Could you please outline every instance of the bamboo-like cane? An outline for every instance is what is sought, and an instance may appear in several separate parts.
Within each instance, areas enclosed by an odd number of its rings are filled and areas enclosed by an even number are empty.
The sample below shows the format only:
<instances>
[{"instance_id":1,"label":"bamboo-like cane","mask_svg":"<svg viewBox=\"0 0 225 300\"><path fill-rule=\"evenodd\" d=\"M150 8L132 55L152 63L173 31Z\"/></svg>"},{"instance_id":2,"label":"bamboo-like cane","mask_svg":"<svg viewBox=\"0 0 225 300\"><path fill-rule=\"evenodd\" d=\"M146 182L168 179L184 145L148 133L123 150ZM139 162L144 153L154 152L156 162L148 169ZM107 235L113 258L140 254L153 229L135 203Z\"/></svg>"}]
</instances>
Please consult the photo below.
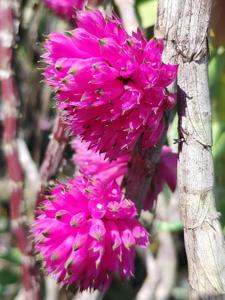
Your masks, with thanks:
<instances>
[{"instance_id":1,"label":"bamboo-like cane","mask_svg":"<svg viewBox=\"0 0 225 300\"><path fill-rule=\"evenodd\" d=\"M25 298L26 299L38 299L38 289L34 285L35 281L33 276L34 272L32 260L29 254L31 248L28 242L27 235L23 225L21 214L21 207L23 199L23 172L18 157L17 140L16 142L17 129L18 107L19 104L17 91L13 75L12 63L13 57L13 48L15 39L14 30L14 20L13 1L9 0L0 0L0 55L1 59L0 64L0 81L2 106L3 124L3 146L11 188L10 213L12 230L16 238L17 245L21 252L22 256L22 280Z\"/></svg>"},{"instance_id":2,"label":"bamboo-like cane","mask_svg":"<svg viewBox=\"0 0 225 300\"><path fill-rule=\"evenodd\" d=\"M208 78L208 57L209 53L208 42L208 34L211 12L214 1L210 0L195 1L191 0L158 0L158 15L156 29L157 35L164 39L169 50L171 63L175 60L179 65L177 80L178 90L178 108L180 141L178 167L178 190L181 218L184 225L184 238L187 257L190 289L189 299L225 299L225 258L224 235L219 220L219 215L215 207L215 196L213 191L214 175L212 154L211 119L211 111Z\"/></svg>"}]
</instances>

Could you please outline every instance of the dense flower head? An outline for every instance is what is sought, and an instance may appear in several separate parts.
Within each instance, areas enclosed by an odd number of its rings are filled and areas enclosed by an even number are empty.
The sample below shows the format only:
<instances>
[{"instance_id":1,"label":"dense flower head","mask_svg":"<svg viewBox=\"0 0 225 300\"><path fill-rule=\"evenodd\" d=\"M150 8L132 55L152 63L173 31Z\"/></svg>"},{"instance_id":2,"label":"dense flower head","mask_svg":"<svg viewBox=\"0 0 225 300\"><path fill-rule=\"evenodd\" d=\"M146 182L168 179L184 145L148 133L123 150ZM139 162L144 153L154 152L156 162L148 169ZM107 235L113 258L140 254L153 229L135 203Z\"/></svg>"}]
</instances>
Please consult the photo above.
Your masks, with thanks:
<instances>
[{"instance_id":1,"label":"dense flower head","mask_svg":"<svg viewBox=\"0 0 225 300\"><path fill-rule=\"evenodd\" d=\"M74 134L80 135L82 139L89 143L90 147L98 151L103 152L112 160L122 155L132 151L136 143L140 138L143 147L151 147L155 145L164 131L164 115L166 110L170 110L175 102L174 95L169 94L166 87L174 81L177 71L177 66L162 63L163 41L154 39L147 41L140 31L129 36L119 19L115 14L110 17L104 18L101 12L97 10L92 11L80 11L77 15L77 28L64 34L58 33L51 33L45 44L46 53L42 56L47 64L44 75L48 83L52 86L57 94L58 107L64 111L66 122Z\"/></svg>"},{"instance_id":2,"label":"dense flower head","mask_svg":"<svg viewBox=\"0 0 225 300\"><path fill-rule=\"evenodd\" d=\"M88 148L88 144L80 141L81 140L77 138L72 142L72 146L75 152L73 156L73 160L76 166L79 168L80 172L86 175L97 178L103 182L103 181L107 183L111 181L116 181L120 185L122 181L124 176L128 170L128 162L131 156L127 155L120 156L117 160L109 161L103 157L105 156Z\"/></svg>"},{"instance_id":3,"label":"dense flower head","mask_svg":"<svg viewBox=\"0 0 225 300\"><path fill-rule=\"evenodd\" d=\"M83 9L84 6L87 1L85 0L44 0L45 3L48 8L55 12L55 14L56 14L68 20L70 20L73 18L76 9Z\"/></svg>"},{"instance_id":4,"label":"dense flower head","mask_svg":"<svg viewBox=\"0 0 225 300\"><path fill-rule=\"evenodd\" d=\"M128 278L133 275L134 269L134 262L135 246L147 247L149 242L148 233L136 219L137 212L133 202L124 198L118 185L114 182L107 183L80 176L70 180L64 183L60 183L52 189L49 196L43 201L42 208L42 212L34 223L32 228L35 239L35 246L37 250L43 258L44 265L48 273L53 275L55 279L65 285L74 285L83 290L88 288L104 290L108 287L111 281L113 273L117 273L124 278Z\"/></svg>"},{"instance_id":5,"label":"dense flower head","mask_svg":"<svg viewBox=\"0 0 225 300\"><path fill-rule=\"evenodd\" d=\"M177 160L178 156L177 153L172 152L171 148L167 146L163 146L161 150L161 155L159 163L156 169L156 171L152 179L150 188L148 194L144 203L144 205L143 209L147 210L152 208L152 207L158 196L160 192L162 192L164 186L166 183L171 190L172 191L174 191L176 187L177 177Z\"/></svg>"}]
</instances>

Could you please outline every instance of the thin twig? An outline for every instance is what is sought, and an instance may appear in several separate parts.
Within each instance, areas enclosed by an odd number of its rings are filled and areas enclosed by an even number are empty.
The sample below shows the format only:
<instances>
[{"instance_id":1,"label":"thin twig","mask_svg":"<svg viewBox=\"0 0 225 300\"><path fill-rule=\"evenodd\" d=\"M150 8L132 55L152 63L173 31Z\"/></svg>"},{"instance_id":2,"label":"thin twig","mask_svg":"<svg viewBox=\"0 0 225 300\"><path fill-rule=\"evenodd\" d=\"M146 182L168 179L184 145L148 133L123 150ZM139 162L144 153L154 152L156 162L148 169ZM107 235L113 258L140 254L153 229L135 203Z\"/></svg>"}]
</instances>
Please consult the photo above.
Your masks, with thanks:
<instances>
[{"instance_id":1,"label":"thin twig","mask_svg":"<svg viewBox=\"0 0 225 300\"><path fill-rule=\"evenodd\" d=\"M18 138L17 140L17 144L18 150L19 160L21 164L23 170L25 174L26 178L29 183L30 187L32 187L32 193L34 193L36 195L38 187L39 185L40 187L40 178L37 166L35 162L33 160L31 156L30 152L26 143L23 138Z\"/></svg>"},{"instance_id":2,"label":"thin twig","mask_svg":"<svg viewBox=\"0 0 225 300\"><path fill-rule=\"evenodd\" d=\"M58 300L58 295L59 289L55 280L50 277L47 277L45 281L46 283L46 299L44 300Z\"/></svg>"},{"instance_id":3,"label":"thin twig","mask_svg":"<svg viewBox=\"0 0 225 300\"><path fill-rule=\"evenodd\" d=\"M133 0L114 0L115 3L118 8L121 17L124 25L127 31L127 32L131 34L134 31L136 31L139 25L135 9L135 1Z\"/></svg>"},{"instance_id":4,"label":"thin twig","mask_svg":"<svg viewBox=\"0 0 225 300\"><path fill-rule=\"evenodd\" d=\"M173 286L175 280L176 268L176 252L174 242L172 236L170 232L163 232L158 232L159 248L156 257L153 256L149 249L145 249L145 259L147 271L147 276L145 280L136 297L136 300L164 300L169 299L170 293ZM158 198L156 213L156 218L166 221L170 220L172 215L176 214L178 208L178 204L175 211L171 211L171 205L166 205L166 201L162 193ZM173 203L172 206L174 209L174 201L169 203ZM178 197L175 197L177 203L178 201Z\"/></svg>"},{"instance_id":5,"label":"thin twig","mask_svg":"<svg viewBox=\"0 0 225 300\"><path fill-rule=\"evenodd\" d=\"M77 293L75 297L74 296L73 300L102 300L104 296L105 293L98 291L96 291L92 293L88 292Z\"/></svg>"},{"instance_id":6,"label":"thin twig","mask_svg":"<svg viewBox=\"0 0 225 300\"><path fill-rule=\"evenodd\" d=\"M45 154L44 159L40 168L40 173L41 183L37 199L36 208L37 210L43 198L43 194L45 190L47 184L50 179L55 176L56 173L60 165L60 163L62 159L64 150L68 142L68 139L69 135L64 123L63 122L61 113L57 113L59 114L56 116L55 122L53 128L53 132Z\"/></svg>"}]
</instances>

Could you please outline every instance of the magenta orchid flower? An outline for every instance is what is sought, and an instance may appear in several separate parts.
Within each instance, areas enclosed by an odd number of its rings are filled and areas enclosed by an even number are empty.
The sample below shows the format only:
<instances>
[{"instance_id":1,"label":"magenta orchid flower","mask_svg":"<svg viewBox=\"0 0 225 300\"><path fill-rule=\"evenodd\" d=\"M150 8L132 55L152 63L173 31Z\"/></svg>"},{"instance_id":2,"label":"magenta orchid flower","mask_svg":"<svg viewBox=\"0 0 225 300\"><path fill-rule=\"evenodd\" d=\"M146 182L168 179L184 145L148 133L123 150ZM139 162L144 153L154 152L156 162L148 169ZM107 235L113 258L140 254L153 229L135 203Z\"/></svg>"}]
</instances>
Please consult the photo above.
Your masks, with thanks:
<instances>
[{"instance_id":1,"label":"magenta orchid flower","mask_svg":"<svg viewBox=\"0 0 225 300\"><path fill-rule=\"evenodd\" d=\"M92 11L81 11L77 13L77 28L65 34L57 33L51 33L45 44L46 53L42 56L47 65L44 75L48 83L53 87L57 97L58 108L64 111L65 121L70 128L73 134L78 135L84 140L96 151L103 152L111 160L115 159L132 151L136 143L140 140L143 147L148 148L154 146L160 138L165 129L165 112L172 109L175 103L175 97L167 91L167 87L175 80L178 66L162 63L163 41L154 39L147 41L139 30L131 36L127 34L119 18L115 16L104 18L101 12L97 10Z\"/></svg>"},{"instance_id":2,"label":"magenta orchid flower","mask_svg":"<svg viewBox=\"0 0 225 300\"><path fill-rule=\"evenodd\" d=\"M80 290L89 289L87 288L104 290L108 288L114 273L120 274L121 278L130 278L134 272L134 262L135 246L147 247L149 243L149 239L148 234L141 224L136 220L137 212L134 204L130 199L125 199L117 183L112 181L108 183L103 182L84 177L76 177L67 182L58 184L51 190L50 195L42 202L42 212L33 225L33 232L35 239L35 246L37 251L43 258L44 265L48 273L52 275L56 280L64 285L76 285Z\"/></svg>"}]
</instances>

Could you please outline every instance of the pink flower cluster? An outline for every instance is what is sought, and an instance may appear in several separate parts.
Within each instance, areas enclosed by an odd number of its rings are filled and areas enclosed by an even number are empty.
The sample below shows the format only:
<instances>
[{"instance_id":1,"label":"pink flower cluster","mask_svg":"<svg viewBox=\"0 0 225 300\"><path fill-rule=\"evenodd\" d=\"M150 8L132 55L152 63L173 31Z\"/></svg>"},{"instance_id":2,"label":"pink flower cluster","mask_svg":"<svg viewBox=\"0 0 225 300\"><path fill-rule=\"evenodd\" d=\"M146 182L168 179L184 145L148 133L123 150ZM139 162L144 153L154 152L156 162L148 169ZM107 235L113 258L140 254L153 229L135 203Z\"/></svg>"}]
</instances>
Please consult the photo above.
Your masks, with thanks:
<instances>
[{"instance_id":1,"label":"pink flower cluster","mask_svg":"<svg viewBox=\"0 0 225 300\"><path fill-rule=\"evenodd\" d=\"M58 15L68 20L70 20L73 18L76 9L83 9L84 6L87 1L85 0L59 0L61 1L55 0L44 0L46 6L53 11Z\"/></svg>"},{"instance_id":2,"label":"pink flower cluster","mask_svg":"<svg viewBox=\"0 0 225 300\"><path fill-rule=\"evenodd\" d=\"M91 180L84 177L77 177L66 182L58 184L46 198L42 205L42 213L33 224L33 230L37 251L43 256L44 264L48 272L52 274L57 281L67 285L74 284L82 290L89 288L105 290L111 282L113 273L119 273L121 277L128 278L133 275L134 269L134 260L135 246L147 247L149 243L148 233L136 219L137 212L133 202L124 198L118 185L114 182L106 183L99 180Z\"/></svg>"},{"instance_id":3,"label":"pink flower cluster","mask_svg":"<svg viewBox=\"0 0 225 300\"><path fill-rule=\"evenodd\" d=\"M42 56L47 64L44 72L44 76L57 95L58 108L64 112L65 120L74 135L79 135L84 142L77 140L72 143L75 150L74 161L79 168L82 175L56 185L42 203L42 210L33 226L36 250L42 255L45 267L49 274L53 274L56 280L65 285L75 284L81 291L88 288L105 290L109 285L115 272L123 278L128 278L133 275L135 246L147 247L149 243L148 233L137 220L137 212L133 202L123 196L120 186L127 169L131 153L138 141L145 148L153 147L157 143L165 129L164 120L166 111L172 109L175 102L174 96L167 91L167 87L176 78L177 66L162 63L163 41L154 39L148 42L139 31L131 36L126 33L119 19L115 16L104 18L100 11L81 11L76 14L78 28L64 34L52 33L45 44L46 53ZM145 209L150 207L165 183L174 188L174 176L170 177L169 173L174 166L174 154L167 148L163 148L160 165L152 181L152 188L145 202ZM71 3L83 5L83 1L61 1L64 10L58 6L58 1L45 0L49 6L70 19L74 11Z\"/></svg>"},{"instance_id":4,"label":"pink flower cluster","mask_svg":"<svg viewBox=\"0 0 225 300\"><path fill-rule=\"evenodd\" d=\"M58 108L64 111L66 122L71 129L73 134L81 136L95 151L104 152L110 161L131 152L139 139L143 147L151 147L156 144L165 129L164 120L165 111L171 109L175 102L174 95L169 94L166 87L174 81L177 71L177 66L162 63L163 40L152 39L148 42L140 32L134 33L130 37L126 32L119 19L115 16L104 18L100 11L95 10L86 12L82 11L77 14L77 28L65 34L51 33L45 44L46 53L42 56L47 64L44 75L48 83L52 86L57 94Z\"/></svg>"}]
</instances>

